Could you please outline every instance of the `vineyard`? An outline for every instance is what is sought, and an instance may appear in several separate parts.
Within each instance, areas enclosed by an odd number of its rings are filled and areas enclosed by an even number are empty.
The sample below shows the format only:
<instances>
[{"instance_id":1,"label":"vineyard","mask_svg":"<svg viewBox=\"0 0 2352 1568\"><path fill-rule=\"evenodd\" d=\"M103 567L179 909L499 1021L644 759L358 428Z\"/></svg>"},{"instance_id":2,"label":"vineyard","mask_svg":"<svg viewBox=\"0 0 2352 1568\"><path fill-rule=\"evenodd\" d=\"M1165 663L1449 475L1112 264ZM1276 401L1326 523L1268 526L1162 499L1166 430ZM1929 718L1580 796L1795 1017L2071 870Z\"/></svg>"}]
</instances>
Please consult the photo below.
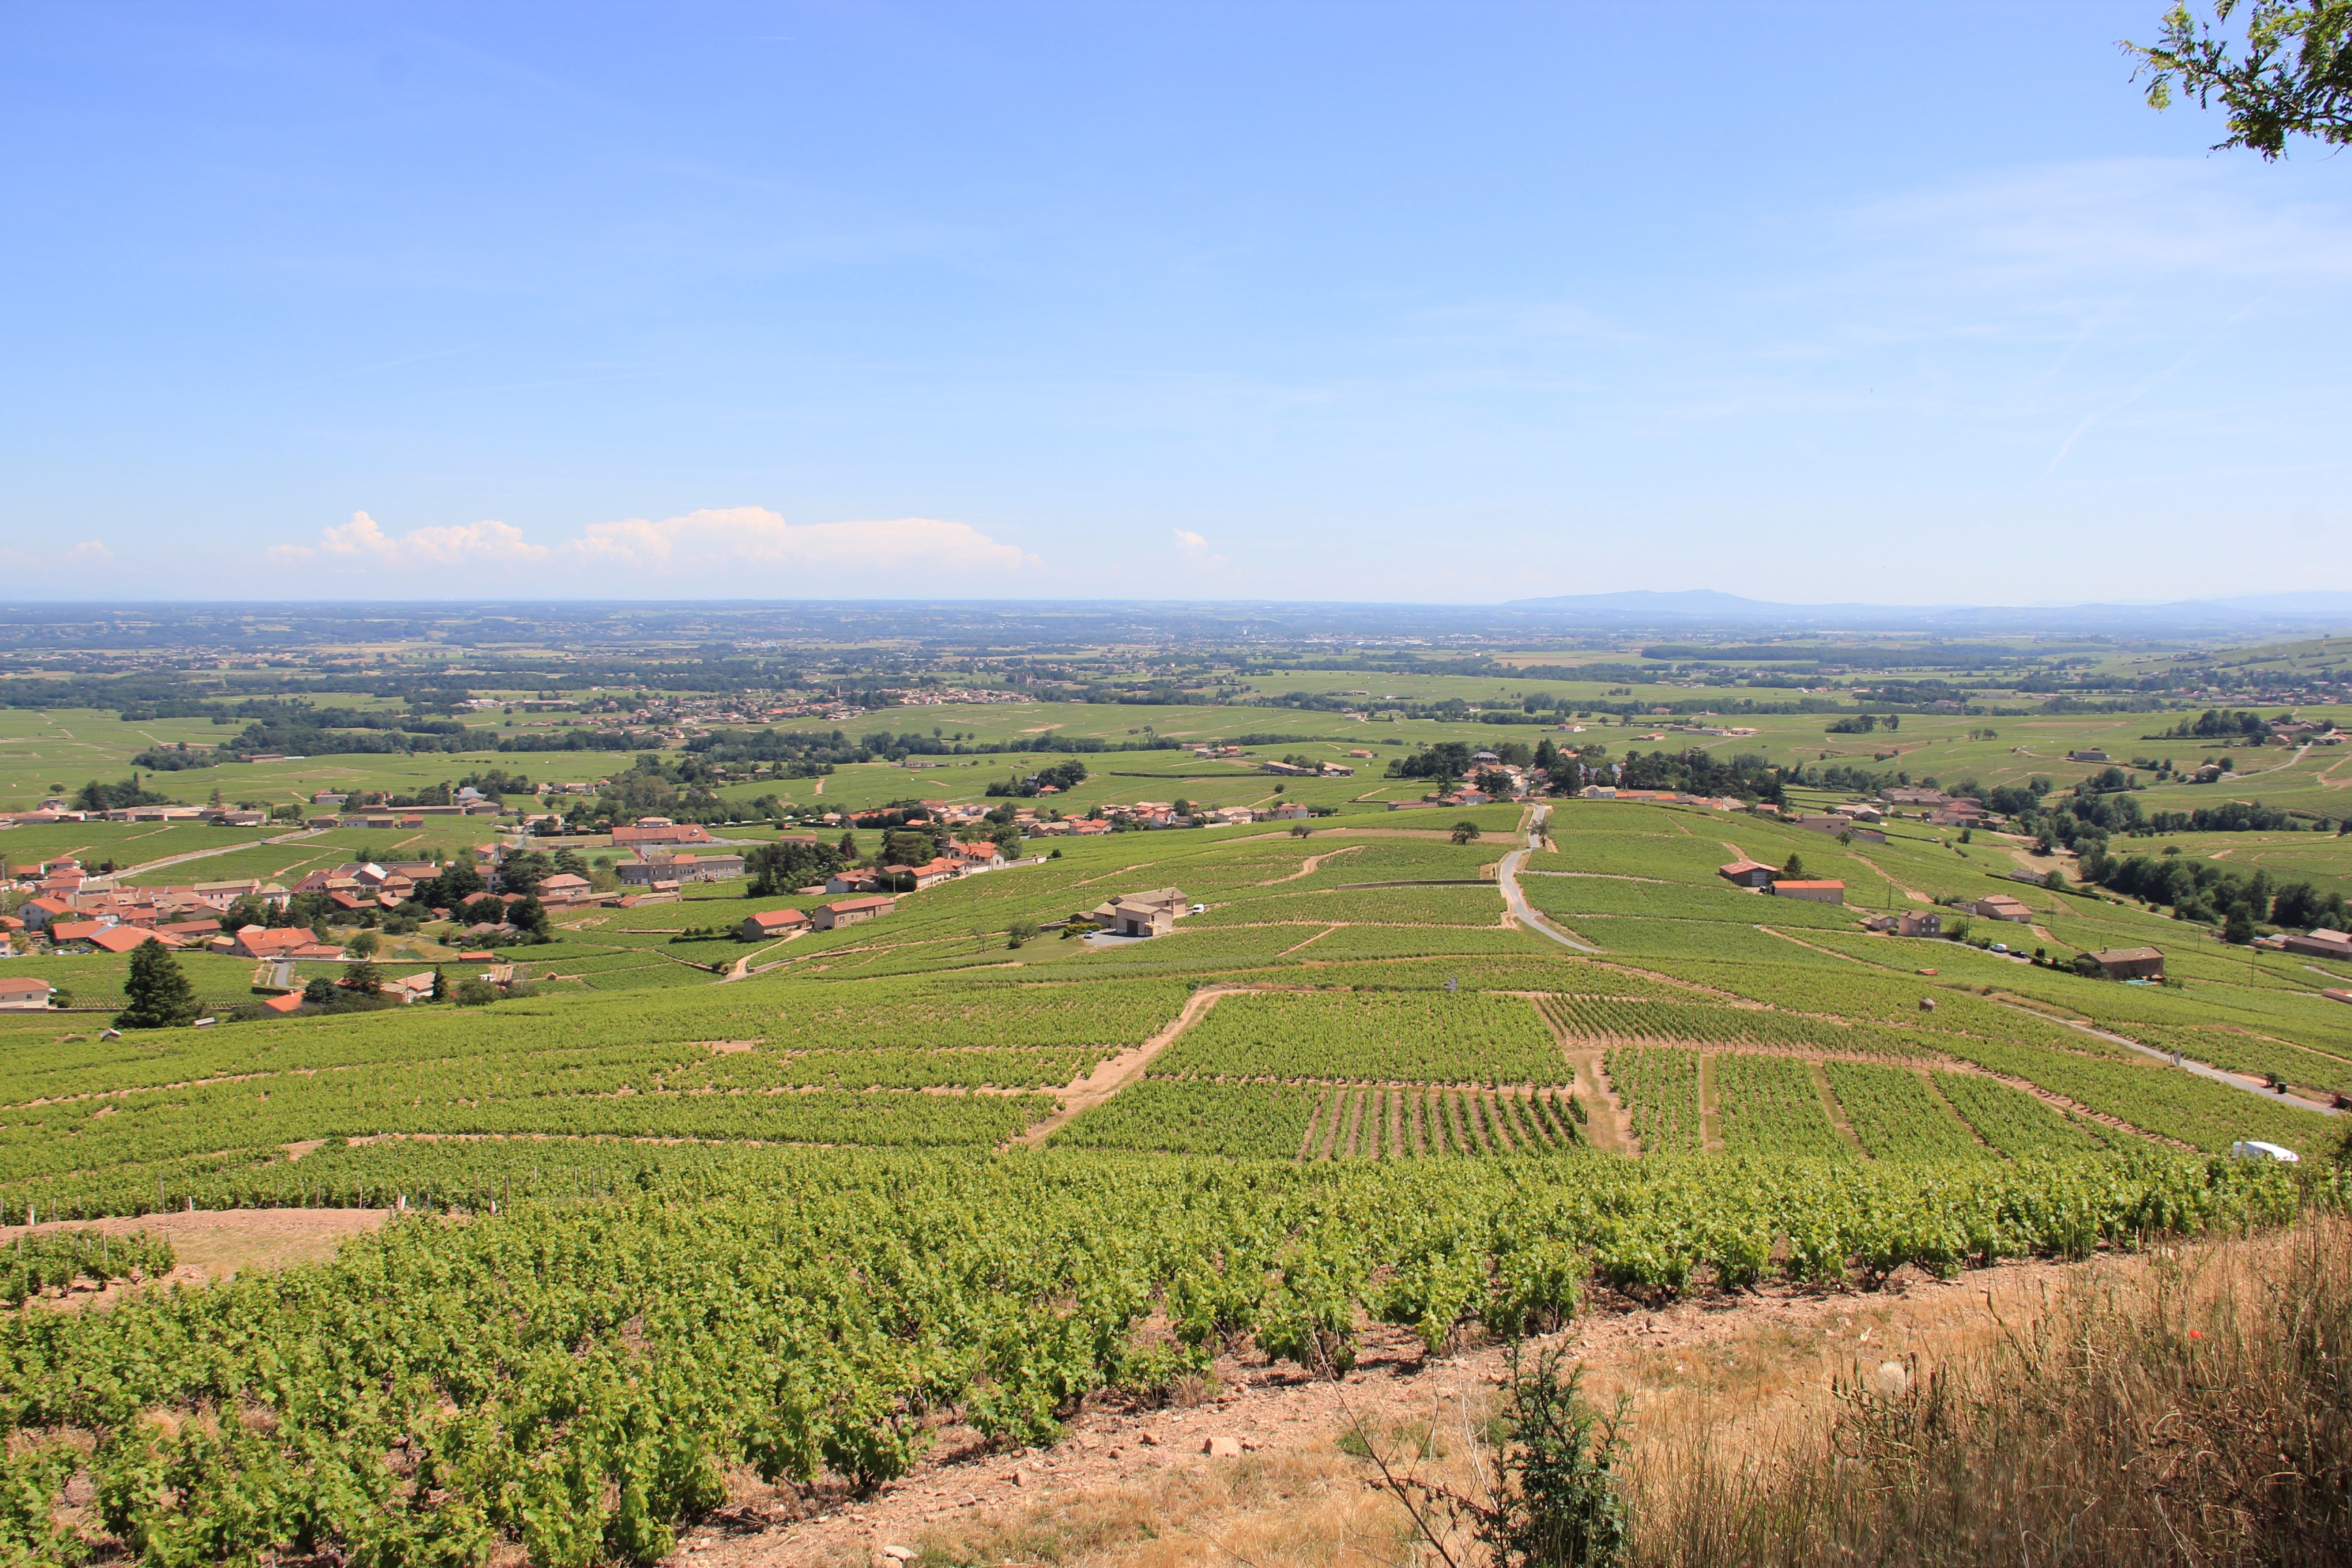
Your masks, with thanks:
<instances>
[{"instance_id":1,"label":"vineyard","mask_svg":"<svg viewBox=\"0 0 2352 1568\"><path fill-rule=\"evenodd\" d=\"M1607 1052L1604 1069L1629 1115L1632 1130L1645 1154L1696 1153L1705 1148L1701 1103L1700 1053L1694 1050L1652 1047L1619 1047Z\"/></svg>"},{"instance_id":2,"label":"vineyard","mask_svg":"<svg viewBox=\"0 0 2352 1568\"><path fill-rule=\"evenodd\" d=\"M1823 1065L1830 1086L1860 1144L1873 1158L1921 1161L1963 1160L1997 1157L1993 1149L1984 1142L1930 1087L1927 1078L1910 1069L1833 1060Z\"/></svg>"},{"instance_id":3,"label":"vineyard","mask_svg":"<svg viewBox=\"0 0 2352 1568\"><path fill-rule=\"evenodd\" d=\"M1151 1064L1151 1076L1167 1078L1350 1079L1386 1082L1565 1084L1573 1079L1553 1036L1533 1007L1523 999L1471 994L1436 997L1402 993L1253 994L1227 998Z\"/></svg>"},{"instance_id":4,"label":"vineyard","mask_svg":"<svg viewBox=\"0 0 2352 1568\"><path fill-rule=\"evenodd\" d=\"M903 1474L950 1417L1006 1447L1044 1441L1102 1390L1154 1398L1223 1350L1256 1350L1318 1377L1346 1373L1367 1324L1398 1325L1435 1352L1470 1325L1507 1340L1582 1311L1758 1288L1869 1289L1906 1265L1936 1273L2277 1222L2338 1194L2320 1155L2342 1127L2308 1108L2170 1069L2115 1035L2296 1085L2352 1088L2352 1013L2278 973L2132 989L1937 944L1862 936L1857 910L1751 898L1716 881L1727 832L1778 862L1794 847L1864 887L1850 856L1821 836L1661 809L1561 804L1554 850L1528 857L1528 898L1609 952L1595 960L1505 924L1496 887L1346 887L1480 875L1513 841L1150 832L1069 841L1063 859L912 894L885 921L758 951L772 970L719 984L748 946L698 937L751 903L718 895L616 915L515 955L536 996L100 1036L98 1015L0 1020L0 1220L48 1223L0 1254L0 1386L9 1415L0 1561L64 1561L79 1552L29 1500L73 1487L107 1552L152 1562L647 1563L672 1549L674 1522L718 1502L730 1475L866 1483ZM151 1288L174 1263L161 1240L53 1226L167 1211L310 1207L403 1214L330 1262L175 1292ZM1212 908L1162 938L1100 949L1060 935L1054 922L1127 890L1175 884ZM2216 1157L2250 1136L2306 1151L2305 1177ZM207 1004L246 990L251 967L192 955L184 964ZM93 996L119 994L125 959L54 960ZM1067 1087L1153 1040L1058 1125ZM101 1312L54 1310L75 1282L121 1281ZM1917 886L1944 863L1906 845L1888 859ZM1639 1157L1610 1154L1620 1106Z\"/></svg>"},{"instance_id":5,"label":"vineyard","mask_svg":"<svg viewBox=\"0 0 2352 1568\"><path fill-rule=\"evenodd\" d=\"M31 1296L64 1292L83 1278L100 1284L119 1280L160 1278L172 1272L176 1260L169 1242L136 1232L123 1237L94 1230L66 1229L19 1236L10 1247L0 1250L0 1303L20 1309Z\"/></svg>"},{"instance_id":6,"label":"vineyard","mask_svg":"<svg viewBox=\"0 0 2352 1568\"><path fill-rule=\"evenodd\" d=\"M1938 1090L1989 1146L2013 1159L2037 1159L2078 1154L2109 1145L2092 1125L2055 1110L2038 1098L1984 1076L1944 1071L1934 1075Z\"/></svg>"},{"instance_id":7,"label":"vineyard","mask_svg":"<svg viewBox=\"0 0 2352 1568\"><path fill-rule=\"evenodd\" d=\"M1735 1051L1712 1057L1717 1122L1724 1150L1728 1153L1830 1160L1852 1157L1852 1150L1833 1126L1808 1061Z\"/></svg>"},{"instance_id":8,"label":"vineyard","mask_svg":"<svg viewBox=\"0 0 2352 1568\"><path fill-rule=\"evenodd\" d=\"M1892 1057L1917 1057L1928 1054L1932 1043L1916 1035L1864 1025L1848 1025L1792 1013L1715 1005L1698 1001L1630 1001L1614 998L1551 997L1545 1002L1545 1011L1571 1040L1605 1046L1633 1042L1735 1043L1769 1048L1808 1049Z\"/></svg>"},{"instance_id":9,"label":"vineyard","mask_svg":"<svg viewBox=\"0 0 2352 1568\"><path fill-rule=\"evenodd\" d=\"M1244 1163L1064 1154L977 1162L832 1153L708 1156L663 1148L610 1152L593 1203L513 1193L524 1155L442 1150L410 1167L471 1159L474 1189L506 1193L499 1219L453 1226L411 1218L347 1242L336 1262L121 1301L111 1311L0 1319L0 1390L11 1416L10 1479L39 1498L84 1477L106 1530L157 1562L215 1562L329 1550L348 1560L476 1563L512 1542L535 1563L652 1561L673 1550L677 1519L721 1501L730 1466L777 1479L882 1480L906 1473L943 1407L1008 1444L1044 1441L1096 1389L1171 1379L1232 1338L1326 1374L1348 1369L1361 1321L1402 1324L1438 1346L1464 1321L1514 1335L1573 1314L1592 1284L1652 1297L1741 1286L1776 1269L1802 1280L1870 1282L1907 1263L1947 1274L2009 1256L2080 1256L2096 1245L2287 1217L2299 1197L2277 1173L2151 1154L2034 1163L1984 1162L1927 1175L1851 1161L1597 1162L1591 1159ZM44 1510L6 1513L15 1554L49 1561L74 1550ZM1163 1090L1289 1097L1288 1129L1303 1138L1312 1110L1305 1089L1161 1085ZM1181 1354L1152 1351L1136 1331L1162 1311ZM190 1418L223 1408L247 1413L234 1424Z\"/></svg>"}]
</instances>

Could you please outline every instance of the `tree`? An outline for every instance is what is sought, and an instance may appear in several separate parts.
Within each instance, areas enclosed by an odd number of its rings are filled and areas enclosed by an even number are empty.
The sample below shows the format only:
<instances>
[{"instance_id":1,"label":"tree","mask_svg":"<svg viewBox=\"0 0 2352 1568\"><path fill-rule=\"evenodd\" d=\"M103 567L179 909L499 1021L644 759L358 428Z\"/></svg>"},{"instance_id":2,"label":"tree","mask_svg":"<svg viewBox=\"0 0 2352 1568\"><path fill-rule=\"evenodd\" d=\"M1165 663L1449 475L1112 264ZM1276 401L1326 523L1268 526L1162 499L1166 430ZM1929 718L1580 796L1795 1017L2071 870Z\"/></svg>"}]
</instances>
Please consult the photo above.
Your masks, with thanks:
<instances>
[{"instance_id":1,"label":"tree","mask_svg":"<svg viewBox=\"0 0 2352 1568\"><path fill-rule=\"evenodd\" d=\"M440 1002L447 1000L448 989L446 977L440 966L436 965L433 971L430 1001Z\"/></svg>"},{"instance_id":2,"label":"tree","mask_svg":"<svg viewBox=\"0 0 2352 1568\"><path fill-rule=\"evenodd\" d=\"M929 833L915 828L896 828L885 833L879 855L884 864L915 866L926 864L938 856L937 840Z\"/></svg>"},{"instance_id":3,"label":"tree","mask_svg":"<svg viewBox=\"0 0 2352 1568\"><path fill-rule=\"evenodd\" d=\"M341 989L356 994L373 996L380 994L383 988L381 972L373 963L363 959L346 964L343 974L336 984Z\"/></svg>"},{"instance_id":4,"label":"tree","mask_svg":"<svg viewBox=\"0 0 2352 1568\"><path fill-rule=\"evenodd\" d=\"M350 952L357 958L363 960L372 959L379 950L380 941L374 931L363 930L354 935L346 945Z\"/></svg>"},{"instance_id":5,"label":"tree","mask_svg":"<svg viewBox=\"0 0 2352 1568\"><path fill-rule=\"evenodd\" d=\"M304 1004L314 1005L327 1005L334 1000L334 984L322 975L315 975L307 982L302 993Z\"/></svg>"},{"instance_id":6,"label":"tree","mask_svg":"<svg viewBox=\"0 0 2352 1568\"><path fill-rule=\"evenodd\" d=\"M1292 825L1288 831L1291 837L1298 838L1304 838L1310 836L1313 830L1307 823L1299 822Z\"/></svg>"},{"instance_id":7,"label":"tree","mask_svg":"<svg viewBox=\"0 0 2352 1568\"><path fill-rule=\"evenodd\" d=\"M1476 823L1465 818L1454 825L1451 833L1451 841L1457 846L1476 842L1482 836L1482 831Z\"/></svg>"},{"instance_id":8,"label":"tree","mask_svg":"<svg viewBox=\"0 0 2352 1568\"><path fill-rule=\"evenodd\" d=\"M2217 147L2250 147L2270 162L2283 156L2288 138L2302 134L2329 146L2352 144L2352 0L2251 0L2242 39L2227 36L2242 0L2213 0L2210 19L2200 17L2184 0L2164 14L2161 40L2152 47L2124 42L2124 51L2138 59L2134 79L2148 78L2147 102L2159 111L2171 106L2176 91L2208 109L2217 98L2227 110L2229 134Z\"/></svg>"},{"instance_id":9,"label":"tree","mask_svg":"<svg viewBox=\"0 0 2352 1568\"><path fill-rule=\"evenodd\" d=\"M2053 867L2044 879L2043 884L2050 891L2063 892L2068 885L2063 868Z\"/></svg>"},{"instance_id":10,"label":"tree","mask_svg":"<svg viewBox=\"0 0 2352 1568\"><path fill-rule=\"evenodd\" d=\"M1804 879L1805 869L1801 857L1798 853L1792 852L1780 872L1781 878L1791 879Z\"/></svg>"},{"instance_id":11,"label":"tree","mask_svg":"<svg viewBox=\"0 0 2352 1568\"><path fill-rule=\"evenodd\" d=\"M2242 905L2235 905L2230 909L2224 921L2223 940L2232 944L2245 945L2253 942L2257 931L2251 912Z\"/></svg>"},{"instance_id":12,"label":"tree","mask_svg":"<svg viewBox=\"0 0 2352 1568\"><path fill-rule=\"evenodd\" d=\"M835 850L822 845L797 839L783 839L754 847L746 858L746 868L751 879L746 896L761 899L789 893L810 882L820 881L839 868L843 859Z\"/></svg>"},{"instance_id":13,"label":"tree","mask_svg":"<svg viewBox=\"0 0 2352 1568\"><path fill-rule=\"evenodd\" d=\"M528 851L507 858L499 869L499 883L504 889L528 895L533 893L546 877L554 873L554 866L547 856L536 851Z\"/></svg>"},{"instance_id":14,"label":"tree","mask_svg":"<svg viewBox=\"0 0 2352 1568\"><path fill-rule=\"evenodd\" d=\"M469 864L457 863L446 867L436 876L417 884L414 890L415 900L427 908L457 908L467 898L482 891L486 885L479 873Z\"/></svg>"},{"instance_id":15,"label":"tree","mask_svg":"<svg viewBox=\"0 0 2352 1568\"><path fill-rule=\"evenodd\" d=\"M113 1020L116 1027L124 1029L182 1026L194 1020L200 1009L191 984L163 943L151 936L133 950L124 988L129 1005Z\"/></svg>"}]
</instances>

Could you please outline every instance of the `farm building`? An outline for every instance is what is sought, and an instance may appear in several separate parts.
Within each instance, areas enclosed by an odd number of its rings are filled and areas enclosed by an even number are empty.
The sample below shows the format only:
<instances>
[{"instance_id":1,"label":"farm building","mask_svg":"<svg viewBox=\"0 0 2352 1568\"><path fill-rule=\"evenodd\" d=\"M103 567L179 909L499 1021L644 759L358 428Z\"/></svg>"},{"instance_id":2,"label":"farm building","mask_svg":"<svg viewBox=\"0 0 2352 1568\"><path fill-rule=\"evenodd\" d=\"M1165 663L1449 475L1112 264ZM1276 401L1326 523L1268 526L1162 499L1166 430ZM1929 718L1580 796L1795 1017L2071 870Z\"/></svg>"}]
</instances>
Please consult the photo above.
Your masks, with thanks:
<instances>
[{"instance_id":1,"label":"farm building","mask_svg":"<svg viewBox=\"0 0 2352 1568\"><path fill-rule=\"evenodd\" d=\"M1942 935L1941 914L1936 911L1922 911L1903 913L1896 919L1896 934L1906 937L1937 937Z\"/></svg>"},{"instance_id":2,"label":"farm building","mask_svg":"<svg viewBox=\"0 0 2352 1568\"><path fill-rule=\"evenodd\" d=\"M1718 868L1717 875L1738 886L1753 889L1769 888L1776 874L1774 867L1750 859L1742 858Z\"/></svg>"},{"instance_id":3,"label":"farm building","mask_svg":"<svg viewBox=\"0 0 2352 1568\"><path fill-rule=\"evenodd\" d=\"M2312 931L2305 934L2288 933L2281 939L2281 944L2287 952L2307 956L2326 957L2352 962L2352 934L2322 929Z\"/></svg>"},{"instance_id":4,"label":"farm building","mask_svg":"<svg viewBox=\"0 0 2352 1568\"><path fill-rule=\"evenodd\" d=\"M612 844L617 847L648 845L703 845L714 842L701 824L677 824L666 818L644 817L631 826L615 827L610 835Z\"/></svg>"},{"instance_id":5,"label":"farm building","mask_svg":"<svg viewBox=\"0 0 2352 1568\"><path fill-rule=\"evenodd\" d=\"M1840 879L1781 879L1772 883L1769 890L1775 896L1823 903L1843 904L1845 884Z\"/></svg>"},{"instance_id":6,"label":"farm building","mask_svg":"<svg viewBox=\"0 0 2352 1568\"><path fill-rule=\"evenodd\" d=\"M877 895L839 900L818 906L811 919L814 929L827 931L858 923L893 912L896 901L888 896Z\"/></svg>"},{"instance_id":7,"label":"farm building","mask_svg":"<svg viewBox=\"0 0 2352 1568\"><path fill-rule=\"evenodd\" d=\"M32 977L10 977L0 980L0 1010L42 1010L50 1006L54 986L47 981Z\"/></svg>"},{"instance_id":8,"label":"farm building","mask_svg":"<svg viewBox=\"0 0 2352 1568\"><path fill-rule=\"evenodd\" d=\"M1123 896L1089 910L1090 917L1115 935L1146 937L1166 934L1172 931L1174 921L1190 908L1181 889L1172 887Z\"/></svg>"},{"instance_id":9,"label":"farm building","mask_svg":"<svg viewBox=\"0 0 2352 1568\"><path fill-rule=\"evenodd\" d=\"M795 908L751 914L737 927L737 935L743 941L761 941L786 935L809 929L812 923L808 916Z\"/></svg>"},{"instance_id":10,"label":"farm building","mask_svg":"<svg viewBox=\"0 0 2352 1568\"><path fill-rule=\"evenodd\" d=\"M2104 975L2110 979L2162 979L2164 957L2159 950L2144 946L2090 952L2088 956L2096 963Z\"/></svg>"},{"instance_id":11,"label":"farm building","mask_svg":"<svg viewBox=\"0 0 2352 1568\"><path fill-rule=\"evenodd\" d=\"M614 868L623 883L635 886L730 879L743 876L745 864L742 855L730 852L697 856L692 854L652 854L635 862L624 862Z\"/></svg>"},{"instance_id":12,"label":"farm building","mask_svg":"<svg viewBox=\"0 0 2352 1568\"><path fill-rule=\"evenodd\" d=\"M1979 899L1967 906L1969 912L1987 919L2030 924L2032 918L2032 910L2022 901L2007 894L1995 893Z\"/></svg>"}]
</instances>

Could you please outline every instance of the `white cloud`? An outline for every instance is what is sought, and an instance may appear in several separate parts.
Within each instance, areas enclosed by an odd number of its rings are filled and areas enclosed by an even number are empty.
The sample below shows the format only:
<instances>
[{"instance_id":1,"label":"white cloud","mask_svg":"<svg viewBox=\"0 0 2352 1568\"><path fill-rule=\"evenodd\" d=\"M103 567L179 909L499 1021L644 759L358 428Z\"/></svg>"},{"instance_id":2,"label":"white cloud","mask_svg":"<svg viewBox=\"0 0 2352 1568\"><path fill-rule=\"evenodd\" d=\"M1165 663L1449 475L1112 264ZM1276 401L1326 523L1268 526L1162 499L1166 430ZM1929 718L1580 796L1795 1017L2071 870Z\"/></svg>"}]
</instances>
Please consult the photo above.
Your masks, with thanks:
<instances>
[{"instance_id":1,"label":"white cloud","mask_svg":"<svg viewBox=\"0 0 2352 1568\"><path fill-rule=\"evenodd\" d=\"M1186 563L1195 567L1214 571L1223 570L1228 563L1223 556L1211 552L1208 542L1203 535L1190 530L1177 529L1172 531Z\"/></svg>"},{"instance_id":2,"label":"white cloud","mask_svg":"<svg viewBox=\"0 0 2352 1568\"><path fill-rule=\"evenodd\" d=\"M318 546L276 545L267 552L272 559L288 563L311 563L383 569L534 563L545 561L551 552L544 547L528 543L520 530L501 521L487 520L466 525L429 526L390 536L366 511L355 511L348 523L324 528Z\"/></svg>"},{"instance_id":3,"label":"white cloud","mask_svg":"<svg viewBox=\"0 0 2352 1568\"><path fill-rule=\"evenodd\" d=\"M551 545L530 542L520 529L499 521L423 527L393 535L363 510L321 532L316 544L279 544L267 552L278 563L341 574L474 566L528 565L625 592L648 576L735 574L744 586L807 588L812 574L835 580L877 574L908 583L974 572L1012 572L1038 564L1037 558L961 522L919 518L793 525L765 508L705 509L662 520L631 519L589 524L575 536ZM743 574L792 574L745 582Z\"/></svg>"},{"instance_id":4,"label":"white cloud","mask_svg":"<svg viewBox=\"0 0 2352 1568\"><path fill-rule=\"evenodd\" d=\"M112 568L117 563L112 550L100 541L86 540L56 552L31 552L0 547L0 569L38 577L53 573L81 573L96 568Z\"/></svg>"},{"instance_id":5,"label":"white cloud","mask_svg":"<svg viewBox=\"0 0 2352 1568\"><path fill-rule=\"evenodd\" d=\"M765 508L705 509L663 521L635 519L592 524L562 547L566 555L583 562L662 572L696 572L726 567L786 567L847 572L919 572L926 569L1012 571L1037 563L1016 546L998 542L964 522L915 518L794 525Z\"/></svg>"}]
</instances>

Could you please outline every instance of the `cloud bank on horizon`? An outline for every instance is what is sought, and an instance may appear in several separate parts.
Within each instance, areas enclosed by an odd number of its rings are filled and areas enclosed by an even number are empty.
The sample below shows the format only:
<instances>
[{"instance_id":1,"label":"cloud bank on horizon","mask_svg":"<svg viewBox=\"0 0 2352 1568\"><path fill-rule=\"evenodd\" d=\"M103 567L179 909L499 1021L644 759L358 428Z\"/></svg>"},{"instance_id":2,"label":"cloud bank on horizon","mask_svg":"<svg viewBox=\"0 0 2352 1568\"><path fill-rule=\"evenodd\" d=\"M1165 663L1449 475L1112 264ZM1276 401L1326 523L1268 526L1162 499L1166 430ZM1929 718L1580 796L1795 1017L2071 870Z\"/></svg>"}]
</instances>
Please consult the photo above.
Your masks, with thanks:
<instances>
[{"instance_id":1,"label":"cloud bank on horizon","mask_svg":"<svg viewBox=\"0 0 2352 1568\"><path fill-rule=\"evenodd\" d=\"M878 580L909 588L986 575L986 597L1013 591L1013 575L1037 559L960 521L914 517L794 525L772 510L747 507L700 510L660 520L628 519L588 524L573 536L541 543L505 521L488 520L455 526L426 525L390 533L364 510L322 530L315 543L279 543L266 550L267 558L297 583L332 592L355 578L381 584L381 575L511 567L526 574L520 583L541 588L611 593L618 581L645 595L675 596L695 584L730 597L807 592L813 584Z\"/></svg>"}]
</instances>

